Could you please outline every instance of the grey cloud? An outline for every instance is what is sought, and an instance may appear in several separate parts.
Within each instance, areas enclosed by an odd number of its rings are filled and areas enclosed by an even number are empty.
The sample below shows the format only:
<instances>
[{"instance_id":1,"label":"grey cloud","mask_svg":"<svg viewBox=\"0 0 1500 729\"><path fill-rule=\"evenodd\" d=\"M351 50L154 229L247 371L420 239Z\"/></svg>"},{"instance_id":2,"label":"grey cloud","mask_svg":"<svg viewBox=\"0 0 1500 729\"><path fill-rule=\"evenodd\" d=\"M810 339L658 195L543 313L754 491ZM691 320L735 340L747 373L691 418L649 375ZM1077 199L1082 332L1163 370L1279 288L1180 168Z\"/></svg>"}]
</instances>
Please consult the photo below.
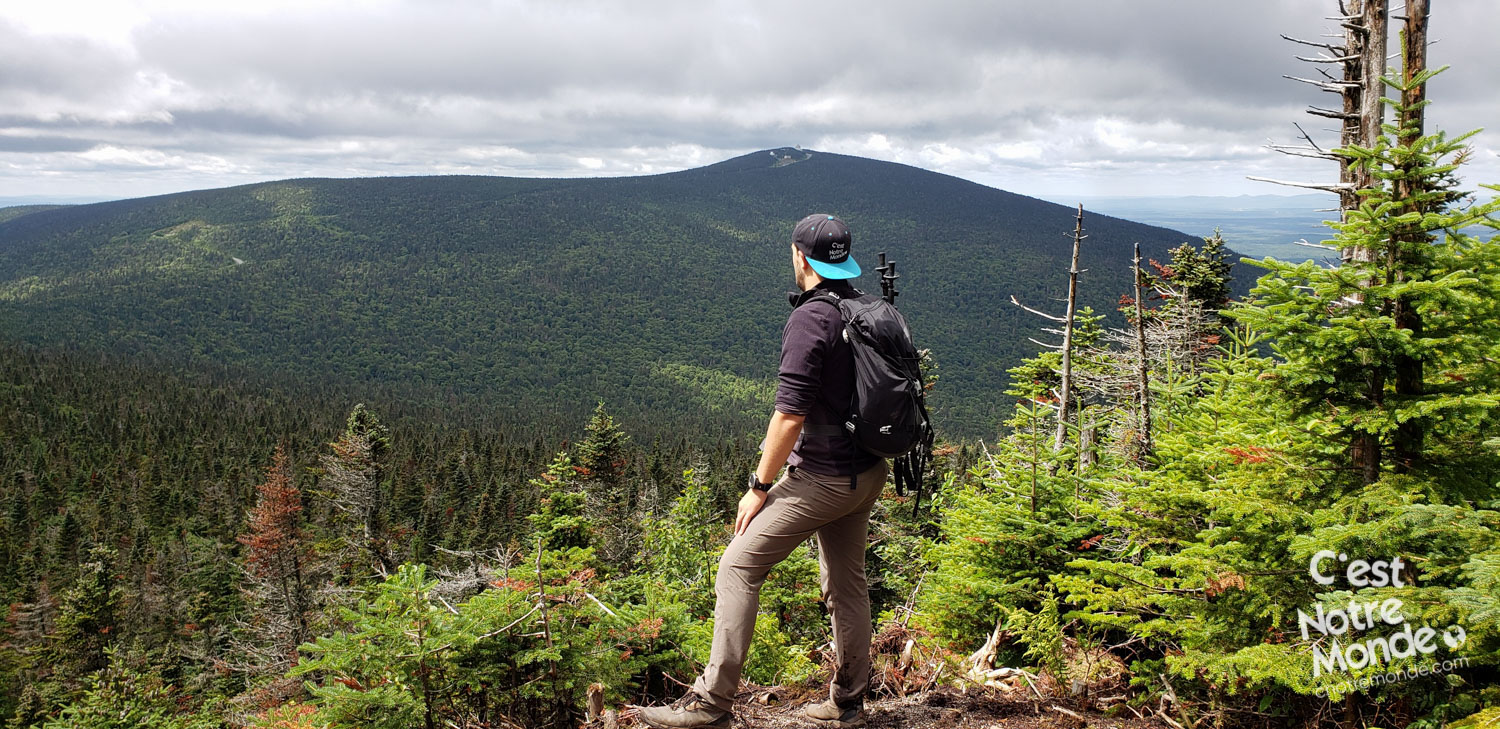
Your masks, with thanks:
<instances>
[{"instance_id":1,"label":"grey cloud","mask_svg":"<svg viewBox=\"0 0 1500 729\"><path fill-rule=\"evenodd\" d=\"M128 74L129 62L121 54L100 44L77 38L37 37L0 17L0 100L21 92L59 96L85 97L106 92L117 85Z\"/></svg>"},{"instance_id":2,"label":"grey cloud","mask_svg":"<svg viewBox=\"0 0 1500 729\"><path fill-rule=\"evenodd\" d=\"M329 169L376 174L394 169L576 173L579 157L597 157L608 174L715 161L702 156L801 143L930 166L993 183L1021 170L1047 174L1153 174L1170 167L1178 180L1202 173L1233 180L1235 168L1308 169L1260 148L1266 140L1292 141L1296 121L1313 131L1327 125L1300 112L1306 104L1333 101L1280 75L1310 73L1278 33L1310 37L1333 27L1324 0L1233 2L1057 0L1048 3L874 0L733 2L414 2L356 12L315 8L249 17L196 12L157 18L134 33L130 53L81 40L31 37L0 19L0 60L22 59L30 72L0 64L0 100L11 102L0 126L20 138L51 139L58 153L91 149L96 140L160 155L115 155L113 164L197 159L247 175L285 176ZM1433 120L1459 132L1500 114L1481 29L1492 27L1496 8L1487 0L1454 0L1435 9L1433 61L1456 66L1433 83ZM465 157L460 149L502 146L529 156Z\"/></svg>"},{"instance_id":3,"label":"grey cloud","mask_svg":"<svg viewBox=\"0 0 1500 729\"><path fill-rule=\"evenodd\" d=\"M95 147L99 142L84 139L54 136L16 136L0 135L0 152L36 153L59 152L81 152Z\"/></svg>"}]
</instances>

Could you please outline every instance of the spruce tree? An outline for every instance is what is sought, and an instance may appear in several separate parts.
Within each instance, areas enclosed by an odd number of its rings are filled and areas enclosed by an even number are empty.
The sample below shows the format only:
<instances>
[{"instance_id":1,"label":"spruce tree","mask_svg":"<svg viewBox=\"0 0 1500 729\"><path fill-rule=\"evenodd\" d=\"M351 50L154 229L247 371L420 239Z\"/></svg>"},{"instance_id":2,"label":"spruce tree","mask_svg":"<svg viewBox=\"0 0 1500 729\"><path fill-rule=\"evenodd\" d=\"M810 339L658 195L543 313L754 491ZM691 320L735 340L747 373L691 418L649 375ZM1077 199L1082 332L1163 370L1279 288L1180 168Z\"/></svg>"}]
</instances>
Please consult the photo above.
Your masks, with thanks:
<instances>
[{"instance_id":1,"label":"spruce tree","mask_svg":"<svg viewBox=\"0 0 1500 729\"><path fill-rule=\"evenodd\" d=\"M639 502L636 485L627 481L626 472L629 464L628 437L606 411L601 400L585 429L585 436L578 446L578 470L587 499L587 515L599 532L598 547L602 560L616 573L630 572L633 568L640 548L641 530L637 513Z\"/></svg>"},{"instance_id":2,"label":"spruce tree","mask_svg":"<svg viewBox=\"0 0 1500 729\"><path fill-rule=\"evenodd\" d=\"M1196 248L1186 243L1171 251L1170 268L1170 283L1181 295L1182 299L1197 302L1214 312L1227 307L1231 298L1230 275L1232 264L1228 259L1224 240L1219 229L1215 229L1213 235L1204 237L1202 246Z\"/></svg>"},{"instance_id":3,"label":"spruce tree","mask_svg":"<svg viewBox=\"0 0 1500 729\"><path fill-rule=\"evenodd\" d=\"M115 564L117 557L115 550L104 545L95 545L88 553L87 558L79 567L79 574L73 585L63 595L53 631L49 636L47 652L54 674L74 682L105 667L107 662L106 649L115 641L122 595Z\"/></svg>"},{"instance_id":4,"label":"spruce tree","mask_svg":"<svg viewBox=\"0 0 1500 729\"><path fill-rule=\"evenodd\" d=\"M585 496L578 482L578 473L571 457L565 452L560 452L548 466L546 471L529 483L540 495L540 502L536 511L527 517L533 529L528 543L534 547L539 544L541 551L575 555L580 562L592 562L595 545L593 526L584 513Z\"/></svg>"},{"instance_id":5,"label":"spruce tree","mask_svg":"<svg viewBox=\"0 0 1500 729\"><path fill-rule=\"evenodd\" d=\"M1467 154L1464 143L1475 131L1450 140L1443 132L1413 137L1409 128L1388 125L1375 148L1340 149L1381 183L1360 191L1362 204L1335 227L1334 248L1375 251L1371 261L1356 257L1336 268L1266 259L1253 264L1270 270L1252 291L1252 300L1228 312L1235 319L1271 336L1272 349L1284 363L1273 373L1279 388L1296 406L1301 423L1349 446L1326 454L1327 459L1363 484L1373 483L1392 468L1404 472L1434 468L1452 475L1451 484L1488 489L1466 465L1476 454L1473 426L1493 419L1500 364L1500 311L1496 302L1500 252L1493 240L1483 241L1464 231L1500 210L1497 199L1465 205L1454 172ZM1439 69L1389 83L1401 92L1426 83ZM1406 118L1411 108L1396 102L1398 118Z\"/></svg>"}]
</instances>

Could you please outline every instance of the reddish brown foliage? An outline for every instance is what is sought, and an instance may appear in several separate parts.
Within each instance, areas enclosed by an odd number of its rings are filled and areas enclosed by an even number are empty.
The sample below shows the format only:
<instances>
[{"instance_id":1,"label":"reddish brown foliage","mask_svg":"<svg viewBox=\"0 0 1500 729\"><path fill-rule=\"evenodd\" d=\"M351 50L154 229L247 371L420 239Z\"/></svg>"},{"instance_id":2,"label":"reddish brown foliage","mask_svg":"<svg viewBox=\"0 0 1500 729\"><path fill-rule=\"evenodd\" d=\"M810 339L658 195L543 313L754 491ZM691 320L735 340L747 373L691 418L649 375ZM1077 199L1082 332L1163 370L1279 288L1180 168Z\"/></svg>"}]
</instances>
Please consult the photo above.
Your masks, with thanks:
<instances>
[{"instance_id":1,"label":"reddish brown foliage","mask_svg":"<svg viewBox=\"0 0 1500 729\"><path fill-rule=\"evenodd\" d=\"M499 580L493 581L491 584L495 587L503 589L509 589L518 591L529 592L534 586L533 582L515 578L506 577Z\"/></svg>"},{"instance_id":2,"label":"reddish brown foliage","mask_svg":"<svg viewBox=\"0 0 1500 729\"><path fill-rule=\"evenodd\" d=\"M1226 572L1209 579L1205 587L1205 593L1211 597L1219 595L1231 589L1245 589L1246 583L1243 577L1232 572Z\"/></svg>"},{"instance_id":3,"label":"reddish brown foliage","mask_svg":"<svg viewBox=\"0 0 1500 729\"><path fill-rule=\"evenodd\" d=\"M627 629L627 632L639 640L649 640L658 638L664 621L661 617L645 619Z\"/></svg>"},{"instance_id":4,"label":"reddish brown foliage","mask_svg":"<svg viewBox=\"0 0 1500 729\"><path fill-rule=\"evenodd\" d=\"M1236 465L1263 463L1267 461L1271 451L1265 448L1253 446L1245 447L1228 447L1223 450L1232 456Z\"/></svg>"},{"instance_id":5,"label":"reddish brown foliage","mask_svg":"<svg viewBox=\"0 0 1500 729\"><path fill-rule=\"evenodd\" d=\"M300 490L292 483L290 464L282 446L278 445L265 481L256 487L258 500L250 515L249 533L240 535L237 540L248 547L245 561L254 574L261 577L280 577L305 558L308 538L301 526L300 514L302 510Z\"/></svg>"}]
</instances>

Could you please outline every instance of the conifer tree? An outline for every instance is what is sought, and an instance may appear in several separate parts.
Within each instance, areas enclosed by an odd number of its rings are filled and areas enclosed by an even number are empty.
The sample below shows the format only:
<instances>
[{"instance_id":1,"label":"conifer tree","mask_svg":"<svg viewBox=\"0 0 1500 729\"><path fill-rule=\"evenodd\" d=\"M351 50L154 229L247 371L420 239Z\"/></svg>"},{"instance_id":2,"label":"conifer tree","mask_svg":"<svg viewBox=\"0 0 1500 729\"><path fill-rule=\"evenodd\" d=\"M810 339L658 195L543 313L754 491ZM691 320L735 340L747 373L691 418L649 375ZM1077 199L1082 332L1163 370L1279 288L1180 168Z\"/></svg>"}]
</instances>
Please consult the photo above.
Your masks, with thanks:
<instances>
[{"instance_id":1,"label":"conifer tree","mask_svg":"<svg viewBox=\"0 0 1500 729\"><path fill-rule=\"evenodd\" d=\"M1412 128L1387 126L1387 133L1373 149L1355 147L1342 150L1382 183L1361 191L1362 204L1335 227L1334 247L1375 251L1371 261L1355 258L1332 270L1310 262L1295 264L1267 259L1255 264L1271 271L1252 292L1252 302L1229 312L1235 319L1271 335L1274 350L1286 363L1275 371L1277 382L1312 428L1349 444L1348 451L1328 455L1363 484L1375 483L1390 466L1407 472L1427 464L1437 467L1460 465L1475 453L1471 446L1423 436L1488 419L1493 406L1500 319L1496 317L1494 272L1500 264L1495 246L1462 231L1500 210L1496 199L1463 207L1454 171L1466 154L1464 142L1473 132L1451 140L1442 133L1414 136ZM1424 84L1439 71L1424 71L1390 83L1404 93ZM1410 107L1397 103L1398 118L1407 118ZM1452 470L1463 482L1469 479L1461 468ZM1432 458L1441 450L1449 458Z\"/></svg>"},{"instance_id":2,"label":"conifer tree","mask_svg":"<svg viewBox=\"0 0 1500 729\"><path fill-rule=\"evenodd\" d=\"M117 555L111 547L96 545L90 549L73 585L63 594L53 632L49 636L47 654L54 674L74 683L103 668L107 664L106 648L114 642L122 596L115 564Z\"/></svg>"},{"instance_id":3,"label":"conifer tree","mask_svg":"<svg viewBox=\"0 0 1500 729\"><path fill-rule=\"evenodd\" d=\"M578 446L579 472L587 498L587 514L600 533L598 547L602 560L616 572L629 572L640 548L641 527L637 514L639 500L635 485L627 482L626 471L629 461L627 446L629 438L606 411L601 400L585 429L585 436Z\"/></svg>"},{"instance_id":4,"label":"conifer tree","mask_svg":"<svg viewBox=\"0 0 1500 729\"><path fill-rule=\"evenodd\" d=\"M1199 302L1206 309L1217 311L1227 307L1231 298L1230 284L1232 263L1228 259L1224 240L1219 229L1215 229L1213 235L1203 237L1203 244L1197 248L1185 243L1171 251L1169 282L1181 294L1165 303L1169 306L1180 300Z\"/></svg>"},{"instance_id":5,"label":"conifer tree","mask_svg":"<svg viewBox=\"0 0 1500 729\"><path fill-rule=\"evenodd\" d=\"M1494 588L1493 545L1500 541L1500 517L1491 509L1500 462L1494 449L1482 447L1500 412L1500 243L1480 240L1463 230L1499 210L1494 200L1462 205L1453 176L1467 136L1418 135L1398 121L1373 147L1342 149L1380 184L1360 191L1361 205L1335 226L1335 247L1359 251L1337 269L1269 260L1251 300L1229 308L1231 318L1246 325L1226 333L1196 384L1166 412L1158 431L1156 471L1118 465L1085 486L1099 497L1080 503L1082 516L1096 524L1095 554L1074 560L1051 581L1076 608L1072 614L1118 643L1138 641L1136 675L1159 675L1183 710L1199 718L1236 709L1223 693L1231 685L1282 720L1329 709L1317 691L1338 702L1350 724L1399 706L1395 725L1427 714L1436 727L1494 699L1467 689L1498 661L1493 602L1482 597ZM1311 643L1329 648L1323 635L1300 641L1295 609L1333 609L1392 597L1402 600L1404 620L1416 626L1462 623L1473 637L1462 655L1484 667L1350 693L1342 681L1415 666L1418 659L1403 659L1329 678L1314 678ZM1304 578L1311 556L1325 549L1357 559L1401 558L1413 566L1414 585L1323 588ZM1396 119L1409 119L1410 91L1433 76L1423 71L1387 81L1401 92ZM1408 457L1367 459L1357 450L1372 445L1381 455L1400 453L1404 424L1425 436L1411 439ZM1419 317L1401 320L1399 303L1404 300ZM1159 376L1152 388L1174 386ZM1255 356L1264 347L1279 357Z\"/></svg>"},{"instance_id":6,"label":"conifer tree","mask_svg":"<svg viewBox=\"0 0 1500 729\"><path fill-rule=\"evenodd\" d=\"M89 676L86 690L78 699L68 705L54 718L38 724L42 729L209 729L223 724L210 711L194 712L188 694L163 676L160 668L146 664L139 656L128 656L111 646L106 653L107 668Z\"/></svg>"},{"instance_id":7,"label":"conifer tree","mask_svg":"<svg viewBox=\"0 0 1500 729\"><path fill-rule=\"evenodd\" d=\"M586 470L585 477L611 492L615 492L622 486L628 461L627 445L629 438L619 427L614 418L605 410L604 403L600 401L585 428L585 437L579 445L579 462Z\"/></svg>"},{"instance_id":8,"label":"conifer tree","mask_svg":"<svg viewBox=\"0 0 1500 729\"><path fill-rule=\"evenodd\" d=\"M355 406L348 417L345 429L339 440L329 443L331 453L324 455L321 462L323 477L318 486L328 495L331 505L339 512L345 548L342 561L355 559L371 565L376 574L387 575L394 567L386 526L387 514L382 480L384 456L389 447L389 430L361 403Z\"/></svg>"},{"instance_id":9,"label":"conifer tree","mask_svg":"<svg viewBox=\"0 0 1500 729\"><path fill-rule=\"evenodd\" d=\"M698 468L689 468L682 473L683 490L664 517L652 520L646 530L644 559L647 576L681 591L696 617L706 617L712 614L713 600L714 563L707 558L722 541L724 515L715 505L711 491Z\"/></svg>"},{"instance_id":10,"label":"conifer tree","mask_svg":"<svg viewBox=\"0 0 1500 729\"><path fill-rule=\"evenodd\" d=\"M258 498L249 518L249 531L237 538L245 547L244 559L249 587L248 601L254 606L246 640L238 646L252 662L242 667L255 673L280 673L296 662L296 647L311 637L311 614L315 607L310 536L304 527L301 491L293 483L290 463L284 448L278 445L264 481L256 487Z\"/></svg>"},{"instance_id":11,"label":"conifer tree","mask_svg":"<svg viewBox=\"0 0 1500 729\"><path fill-rule=\"evenodd\" d=\"M587 551L591 561L595 543L592 525L584 514L585 497L578 482L578 473L571 457L565 451L557 454L544 473L529 483L541 495L537 511L527 517L532 529L531 544L540 541L542 550L554 552Z\"/></svg>"}]
</instances>

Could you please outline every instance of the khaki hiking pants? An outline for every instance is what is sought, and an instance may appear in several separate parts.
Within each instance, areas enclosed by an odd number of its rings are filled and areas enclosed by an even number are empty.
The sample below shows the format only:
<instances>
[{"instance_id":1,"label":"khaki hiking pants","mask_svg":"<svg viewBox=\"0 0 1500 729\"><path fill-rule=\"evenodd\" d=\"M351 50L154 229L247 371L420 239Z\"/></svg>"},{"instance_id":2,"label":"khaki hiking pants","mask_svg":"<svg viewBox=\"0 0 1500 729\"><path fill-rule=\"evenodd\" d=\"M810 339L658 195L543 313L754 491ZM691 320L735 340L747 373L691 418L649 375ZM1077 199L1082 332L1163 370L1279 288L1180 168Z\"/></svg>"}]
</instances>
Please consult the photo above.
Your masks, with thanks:
<instances>
[{"instance_id":1,"label":"khaki hiking pants","mask_svg":"<svg viewBox=\"0 0 1500 729\"><path fill-rule=\"evenodd\" d=\"M889 467L884 459L851 481L851 476L824 476L793 467L768 493L765 502L744 533L734 537L720 560L715 587L717 596L711 654L706 670L694 683L694 692L718 709L731 710L751 642L758 609L759 593L769 571L811 535L817 534L822 594L830 612L836 653L836 670L830 686L830 696L839 706L862 703L869 684L871 623L868 589L864 568L870 510L883 490Z\"/></svg>"}]
</instances>

